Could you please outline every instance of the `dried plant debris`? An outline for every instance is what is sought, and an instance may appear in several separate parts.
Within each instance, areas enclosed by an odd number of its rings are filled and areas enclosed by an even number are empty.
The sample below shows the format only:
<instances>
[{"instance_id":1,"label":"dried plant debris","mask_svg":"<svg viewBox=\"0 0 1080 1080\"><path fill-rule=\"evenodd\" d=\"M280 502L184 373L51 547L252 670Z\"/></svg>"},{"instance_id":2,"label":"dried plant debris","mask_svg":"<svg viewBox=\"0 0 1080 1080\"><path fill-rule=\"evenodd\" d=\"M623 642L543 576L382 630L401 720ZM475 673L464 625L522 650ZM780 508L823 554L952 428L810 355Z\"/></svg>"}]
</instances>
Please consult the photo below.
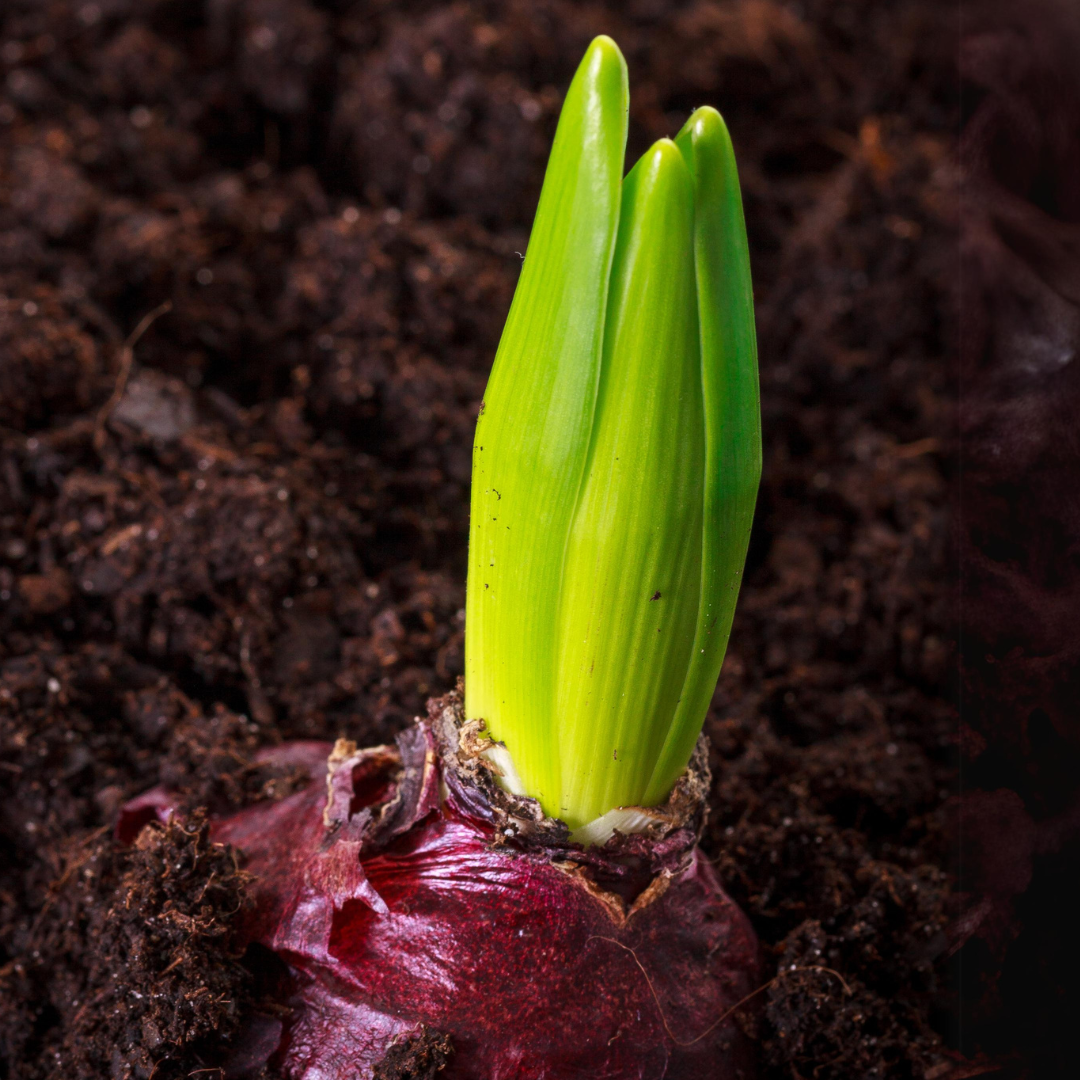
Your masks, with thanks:
<instances>
[{"instance_id":1,"label":"dried plant debris","mask_svg":"<svg viewBox=\"0 0 1080 1080\"><path fill-rule=\"evenodd\" d=\"M375 1068L374 1080L433 1080L443 1071L453 1052L452 1043L448 1036L442 1035L423 1029L420 1034L393 1045L382 1063Z\"/></svg>"},{"instance_id":2,"label":"dried plant debris","mask_svg":"<svg viewBox=\"0 0 1080 1080\"><path fill-rule=\"evenodd\" d=\"M145 827L132 848L119 848L100 833L68 845L61 876L53 883L29 932L26 950L3 968L5 999L19 1002L17 1014L5 1010L3 1034L5 1056L12 1077L184 1077L205 1064L208 1046L218 1055L235 1030L249 997L250 978L232 949L233 924L243 905L247 880L230 848L208 842L206 818L198 812L185 821Z\"/></svg>"}]
</instances>

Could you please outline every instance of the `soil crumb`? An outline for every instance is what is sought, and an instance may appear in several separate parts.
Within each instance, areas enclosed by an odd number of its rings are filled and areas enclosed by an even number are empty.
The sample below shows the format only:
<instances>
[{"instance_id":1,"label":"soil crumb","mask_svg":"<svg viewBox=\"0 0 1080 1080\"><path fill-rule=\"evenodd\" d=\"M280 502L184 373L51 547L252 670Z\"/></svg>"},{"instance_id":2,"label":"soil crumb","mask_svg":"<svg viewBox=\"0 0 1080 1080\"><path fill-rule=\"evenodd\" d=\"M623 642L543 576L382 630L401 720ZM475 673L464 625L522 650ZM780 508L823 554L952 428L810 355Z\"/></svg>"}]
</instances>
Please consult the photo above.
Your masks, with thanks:
<instances>
[{"instance_id":1,"label":"soil crumb","mask_svg":"<svg viewBox=\"0 0 1080 1080\"><path fill-rule=\"evenodd\" d=\"M443 1071L453 1052L450 1037L429 1031L425 1028L416 1036L393 1046L382 1063L375 1069L374 1080L432 1080Z\"/></svg>"},{"instance_id":2,"label":"soil crumb","mask_svg":"<svg viewBox=\"0 0 1080 1080\"><path fill-rule=\"evenodd\" d=\"M230 951L232 924L244 904L245 877L232 850L208 841L205 815L196 811L186 822L145 826L132 847L122 849L100 834L72 843L65 852L60 875L52 885L22 955L0 972L5 999L18 1005L4 1010L4 1042L10 1076L92 1078L182 1078L206 1067L228 1043L250 998L250 976Z\"/></svg>"}]
</instances>

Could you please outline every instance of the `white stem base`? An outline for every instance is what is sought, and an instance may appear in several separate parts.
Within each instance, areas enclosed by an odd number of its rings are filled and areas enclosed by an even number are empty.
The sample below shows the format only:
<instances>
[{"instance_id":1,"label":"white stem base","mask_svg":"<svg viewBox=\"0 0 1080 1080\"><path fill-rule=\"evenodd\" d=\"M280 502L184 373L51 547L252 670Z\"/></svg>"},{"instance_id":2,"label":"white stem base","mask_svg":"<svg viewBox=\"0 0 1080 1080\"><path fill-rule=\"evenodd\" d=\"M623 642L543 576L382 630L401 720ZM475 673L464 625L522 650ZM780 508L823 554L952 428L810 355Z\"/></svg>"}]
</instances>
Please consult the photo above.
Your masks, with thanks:
<instances>
[{"instance_id":1,"label":"white stem base","mask_svg":"<svg viewBox=\"0 0 1080 1080\"><path fill-rule=\"evenodd\" d=\"M655 826L660 815L644 807L617 807L571 831L571 839L586 846L603 845L611 838L616 830L624 834L649 832L650 826ZM506 745L496 743L482 753L495 767L495 777L500 786L509 793L519 796L528 796Z\"/></svg>"}]
</instances>

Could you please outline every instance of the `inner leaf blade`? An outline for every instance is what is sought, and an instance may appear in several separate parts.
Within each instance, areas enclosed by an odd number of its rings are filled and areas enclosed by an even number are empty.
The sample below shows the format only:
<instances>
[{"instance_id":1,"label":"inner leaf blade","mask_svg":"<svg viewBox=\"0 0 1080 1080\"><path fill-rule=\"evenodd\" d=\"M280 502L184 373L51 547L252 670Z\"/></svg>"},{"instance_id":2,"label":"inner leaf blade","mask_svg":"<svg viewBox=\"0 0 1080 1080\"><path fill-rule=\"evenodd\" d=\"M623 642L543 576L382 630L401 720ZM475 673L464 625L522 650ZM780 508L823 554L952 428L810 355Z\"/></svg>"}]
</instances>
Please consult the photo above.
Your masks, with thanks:
<instances>
[{"instance_id":1,"label":"inner leaf blade","mask_svg":"<svg viewBox=\"0 0 1080 1080\"><path fill-rule=\"evenodd\" d=\"M592 446L586 476L567 549L560 614L556 717L562 761L562 797L558 814L574 828L616 806L640 804L684 680L699 598L704 440L693 244L693 185L685 163L671 140L661 140L645 155L625 181Z\"/></svg>"}]
</instances>

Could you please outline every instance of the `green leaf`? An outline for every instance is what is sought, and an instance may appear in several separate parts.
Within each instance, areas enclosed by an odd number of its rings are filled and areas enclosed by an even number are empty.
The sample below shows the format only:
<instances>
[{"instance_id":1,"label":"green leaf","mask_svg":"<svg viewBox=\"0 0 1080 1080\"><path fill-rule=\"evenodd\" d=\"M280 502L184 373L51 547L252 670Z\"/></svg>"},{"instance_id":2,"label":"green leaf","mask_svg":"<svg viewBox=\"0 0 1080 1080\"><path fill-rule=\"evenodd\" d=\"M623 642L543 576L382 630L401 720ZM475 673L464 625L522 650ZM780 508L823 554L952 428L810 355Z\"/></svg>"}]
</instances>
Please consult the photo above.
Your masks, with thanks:
<instances>
[{"instance_id":1,"label":"green leaf","mask_svg":"<svg viewBox=\"0 0 1080 1080\"><path fill-rule=\"evenodd\" d=\"M701 595L691 659L680 701L645 795L646 806L663 800L687 764L707 713L725 654L746 556L760 478L762 457L756 335L749 255L737 169L731 141L724 121L716 110L707 107L696 110L675 140L693 174L695 187L695 246L705 423L705 479Z\"/></svg>"},{"instance_id":2,"label":"green leaf","mask_svg":"<svg viewBox=\"0 0 1080 1080\"><path fill-rule=\"evenodd\" d=\"M700 591L705 439L694 259L694 194L691 174L674 142L662 139L645 154L625 181L594 430L584 485L570 532L563 575L555 713L563 775L558 814L574 828L616 806L641 804L686 674Z\"/></svg>"},{"instance_id":3,"label":"green leaf","mask_svg":"<svg viewBox=\"0 0 1080 1080\"><path fill-rule=\"evenodd\" d=\"M561 783L553 722L558 606L565 542L585 468L598 383L610 273L617 232L627 128L628 84L625 61L612 39L600 36L592 43L576 73L564 103L523 268L478 419L474 448L466 617L466 712L472 718L483 718L494 737L505 741L526 789L554 812Z\"/></svg>"}]
</instances>

